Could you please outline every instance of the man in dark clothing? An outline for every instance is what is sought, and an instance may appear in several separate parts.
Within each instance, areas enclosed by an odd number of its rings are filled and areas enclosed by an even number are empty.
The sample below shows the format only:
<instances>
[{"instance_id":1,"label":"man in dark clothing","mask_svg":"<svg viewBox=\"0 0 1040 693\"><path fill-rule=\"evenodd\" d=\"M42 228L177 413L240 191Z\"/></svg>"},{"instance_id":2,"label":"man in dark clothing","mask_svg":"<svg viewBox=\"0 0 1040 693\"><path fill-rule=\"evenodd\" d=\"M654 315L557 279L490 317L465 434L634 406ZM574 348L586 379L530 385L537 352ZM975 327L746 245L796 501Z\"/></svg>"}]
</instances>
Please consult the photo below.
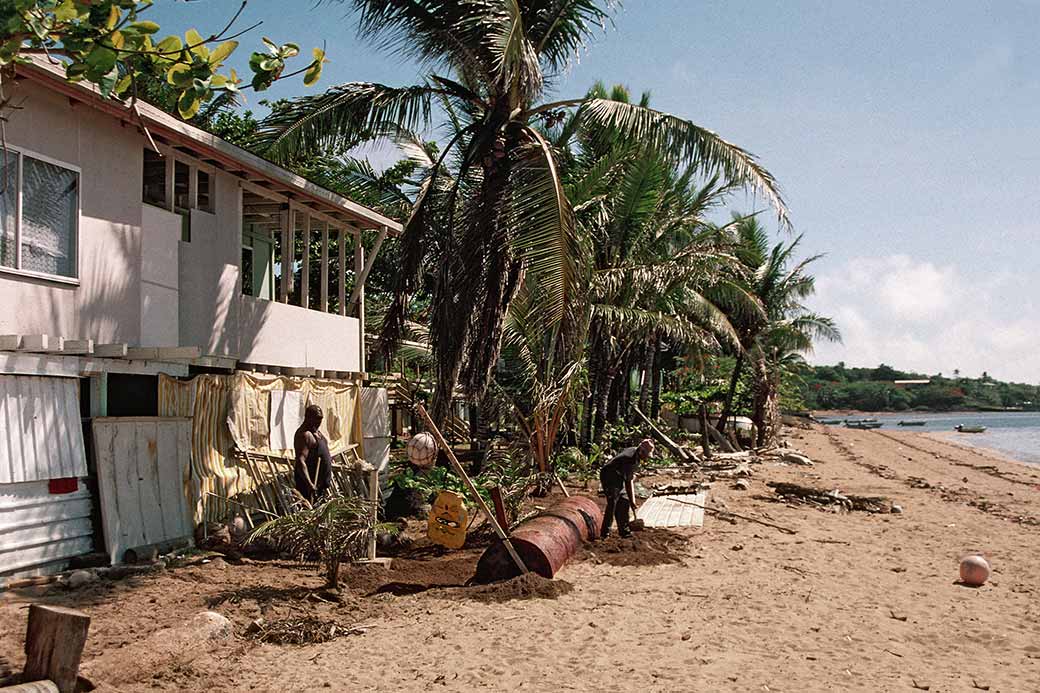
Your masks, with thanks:
<instances>
[{"instance_id":1,"label":"man in dark clothing","mask_svg":"<svg viewBox=\"0 0 1040 693\"><path fill-rule=\"evenodd\" d=\"M319 429L323 419L323 412L319 406L312 404L306 407L304 421L294 435L295 462L294 467L294 482L297 491L312 504L321 499L328 492L331 476L331 457L327 441Z\"/></svg>"},{"instance_id":2,"label":"man in dark clothing","mask_svg":"<svg viewBox=\"0 0 1040 693\"><path fill-rule=\"evenodd\" d=\"M601 484L607 500L600 536L606 538L615 519L617 520L619 535L623 537L631 536L629 525L629 511L635 512L636 508L634 489L634 475L641 461L647 459L653 453L654 445L650 439L645 439L636 447L630 447L623 450L600 469Z\"/></svg>"}]
</instances>

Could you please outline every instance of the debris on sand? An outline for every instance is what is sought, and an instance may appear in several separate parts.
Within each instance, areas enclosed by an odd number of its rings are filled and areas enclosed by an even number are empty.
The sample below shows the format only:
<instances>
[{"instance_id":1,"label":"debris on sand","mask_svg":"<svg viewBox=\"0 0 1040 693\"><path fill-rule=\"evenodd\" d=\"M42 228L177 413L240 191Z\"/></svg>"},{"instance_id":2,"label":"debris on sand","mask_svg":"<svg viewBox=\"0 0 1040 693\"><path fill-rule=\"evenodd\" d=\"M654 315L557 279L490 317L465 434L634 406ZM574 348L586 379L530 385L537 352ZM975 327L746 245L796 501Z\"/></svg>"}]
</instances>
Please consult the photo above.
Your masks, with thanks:
<instances>
[{"instance_id":1,"label":"debris on sand","mask_svg":"<svg viewBox=\"0 0 1040 693\"><path fill-rule=\"evenodd\" d=\"M846 512L859 511L874 513L891 513L892 502L888 499L881 497L858 496L844 493L837 489L829 490L824 490L786 482L768 482L768 486L774 489L776 496L773 500L791 503L800 503L833 508Z\"/></svg>"},{"instance_id":2,"label":"debris on sand","mask_svg":"<svg viewBox=\"0 0 1040 693\"><path fill-rule=\"evenodd\" d=\"M328 642L339 637L364 634L371 626L345 626L331 620L326 620L314 617L299 617L282 619L269 622L259 619L253 622L247 631L247 635L260 642L281 645L304 645Z\"/></svg>"}]
</instances>

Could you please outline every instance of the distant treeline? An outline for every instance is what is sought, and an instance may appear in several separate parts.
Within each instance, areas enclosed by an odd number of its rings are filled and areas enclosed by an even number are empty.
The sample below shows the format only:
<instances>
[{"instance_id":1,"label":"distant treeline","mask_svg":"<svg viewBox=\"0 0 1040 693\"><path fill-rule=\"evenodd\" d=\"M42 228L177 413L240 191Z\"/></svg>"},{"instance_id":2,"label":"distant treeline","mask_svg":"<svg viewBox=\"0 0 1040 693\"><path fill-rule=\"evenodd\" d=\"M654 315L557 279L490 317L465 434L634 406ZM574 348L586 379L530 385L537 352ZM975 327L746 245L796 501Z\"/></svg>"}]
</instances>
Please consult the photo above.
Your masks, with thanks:
<instances>
[{"instance_id":1,"label":"distant treeline","mask_svg":"<svg viewBox=\"0 0 1040 693\"><path fill-rule=\"evenodd\" d=\"M899 371L885 364L872 368L848 368L842 363L832 366L808 366L798 387L808 409L855 409L865 411L897 411L916 410L943 411L962 409L997 410L1014 409L1040 411L1040 386L997 381L985 373L979 378L963 378L957 370L949 378L942 374L932 375ZM929 380L928 384L895 384L900 380Z\"/></svg>"}]
</instances>

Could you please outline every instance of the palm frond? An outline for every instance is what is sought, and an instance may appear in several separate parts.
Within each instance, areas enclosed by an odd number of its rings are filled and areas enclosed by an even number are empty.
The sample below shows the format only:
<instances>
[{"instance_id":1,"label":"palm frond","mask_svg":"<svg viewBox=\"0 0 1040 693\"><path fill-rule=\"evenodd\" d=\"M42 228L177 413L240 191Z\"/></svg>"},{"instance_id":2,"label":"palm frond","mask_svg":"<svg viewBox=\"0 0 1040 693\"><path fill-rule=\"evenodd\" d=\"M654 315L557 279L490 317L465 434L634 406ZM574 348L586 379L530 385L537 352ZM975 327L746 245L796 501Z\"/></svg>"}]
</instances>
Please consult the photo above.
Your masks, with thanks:
<instances>
[{"instance_id":1,"label":"palm frond","mask_svg":"<svg viewBox=\"0 0 1040 693\"><path fill-rule=\"evenodd\" d=\"M640 106L604 99L592 99L584 102L581 107L583 118L594 125L616 131L620 136L635 139L678 159L699 166L701 170L710 175L718 172L731 181L738 182L763 195L777 214L782 225L789 226L788 211L778 185L772 175L748 152L711 131L673 115Z\"/></svg>"},{"instance_id":2,"label":"palm frond","mask_svg":"<svg viewBox=\"0 0 1040 693\"><path fill-rule=\"evenodd\" d=\"M330 88L322 94L293 99L276 109L262 122L253 145L274 160L281 161L339 147L348 147L371 138L390 122L401 129L415 131L430 127L431 104L435 89L425 85L400 88L371 83L349 83Z\"/></svg>"}]
</instances>

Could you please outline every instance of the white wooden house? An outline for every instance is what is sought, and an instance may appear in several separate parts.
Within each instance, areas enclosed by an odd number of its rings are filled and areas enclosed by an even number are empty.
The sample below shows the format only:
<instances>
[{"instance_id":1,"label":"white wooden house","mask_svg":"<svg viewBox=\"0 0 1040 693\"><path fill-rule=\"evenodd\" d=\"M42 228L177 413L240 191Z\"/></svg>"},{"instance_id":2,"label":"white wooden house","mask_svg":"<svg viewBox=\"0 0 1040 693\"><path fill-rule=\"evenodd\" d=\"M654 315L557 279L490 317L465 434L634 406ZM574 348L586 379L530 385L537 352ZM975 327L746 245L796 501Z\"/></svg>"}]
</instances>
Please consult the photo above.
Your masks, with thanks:
<instances>
[{"instance_id":1,"label":"white wooden house","mask_svg":"<svg viewBox=\"0 0 1040 693\"><path fill-rule=\"evenodd\" d=\"M97 547L98 504L85 422L95 417L155 417L157 377L247 371L359 382L365 370L364 281L385 236L400 233L400 224L145 104L128 105L102 98L87 86L65 82L61 69L39 62L18 68L18 81L6 94L18 107L6 125L6 149L0 160L0 575L58 568L69 558ZM301 237L312 251L293 256Z\"/></svg>"}]
</instances>

